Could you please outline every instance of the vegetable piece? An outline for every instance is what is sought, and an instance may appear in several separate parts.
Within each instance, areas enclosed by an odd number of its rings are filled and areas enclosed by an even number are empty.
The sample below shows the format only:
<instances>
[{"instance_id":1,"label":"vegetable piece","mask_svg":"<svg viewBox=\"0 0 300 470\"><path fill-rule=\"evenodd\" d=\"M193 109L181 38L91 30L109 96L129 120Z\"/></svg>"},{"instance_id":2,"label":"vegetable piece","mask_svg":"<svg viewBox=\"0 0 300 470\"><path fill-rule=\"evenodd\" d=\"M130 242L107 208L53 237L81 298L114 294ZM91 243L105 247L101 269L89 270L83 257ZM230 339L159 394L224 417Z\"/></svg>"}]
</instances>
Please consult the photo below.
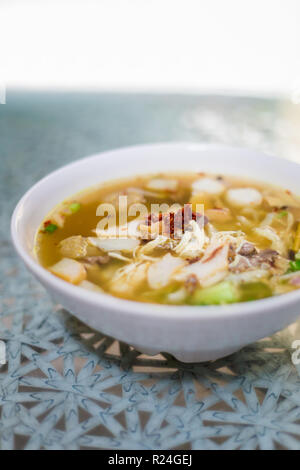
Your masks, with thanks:
<instances>
[{"instance_id":1,"label":"vegetable piece","mask_svg":"<svg viewBox=\"0 0 300 470\"><path fill-rule=\"evenodd\" d=\"M60 242L59 245L60 252L64 257L73 259L85 257L87 253L88 242L85 238L80 235L76 236L72 236L65 239Z\"/></svg>"},{"instance_id":2,"label":"vegetable piece","mask_svg":"<svg viewBox=\"0 0 300 470\"><path fill-rule=\"evenodd\" d=\"M196 290L192 296L191 303L195 305L216 305L233 303L239 301L239 295L237 287L233 283L226 281L224 281L213 286Z\"/></svg>"},{"instance_id":3,"label":"vegetable piece","mask_svg":"<svg viewBox=\"0 0 300 470\"><path fill-rule=\"evenodd\" d=\"M168 302L176 304L177 303L181 303L185 301L187 294L187 293L186 289L182 288L181 288L167 295L167 298Z\"/></svg>"},{"instance_id":4,"label":"vegetable piece","mask_svg":"<svg viewBox=\"0 0 300 470\"><path fill-rule=\"evenodd\" d=\"M295 258L296 260L300 260L300 251L295 254Z\"/></svg>"},{"instance_id":5,"label":"vegetable piece","mask_svg":"<svg viewBox=\"0 0 300 470\"><path fill-rule=\"evenodd\" d=\"M63 258L63 259L51 267L50 266L50 271L55 275L69 282L74 284L78 284L86 278L86 271L83 265L77 261L67 258Z\"/></svg>"},{"instance_id":6,"label":"vegetable piece","mask_svg":"<svg viewBox=\"0 0 300 470\"><path fill-rule=\"evenodd\" d=\"M289 266L289 270L287 271L291 272L295 272L300 270L300 260L298 259L294 260L296 261L290 261Z\"/></svg>"},{"instance_id":7,"label":"vegetable piece","mask_svg":"<svg viewBox=\"0 0 300 470\"><path fill-rule=\"evenodd\" d=\"M117 251L112 251L107 253L110 258L114 258L122 261L131 263L133 259L126 257L119 252Z\"/></svg>"},{"instance_id":8,"label":"vegetable piece","mask_svg":"<svg viewBox=\"0 0 300 470\"><path fill-rule=\"evenodd\" d=\"M47 225L44 225L44 232L51 233L52 233L57 230L58 226L57 225L52 223L48 223Z\"/></svg>"},{"instance_id":9,"label":"vegetable piece","mask_svg":"<svg viewBox=\"0 0 300 470\"><path fill-rule=\"evenodd\" d=\"M239 207L248 206L259 206L262 202L262 195L257 189L253 188L232 188L227 191L226 197L229 203Z\"/></svg>"},{"instance_id":10,"label":"vegetable piece","mask_svg":"<svg viewBox=\"0 0 300 470\"><path fill-rule=\"evenodd\" d=\"M198 194L204 192L202 193L215 194L213 195L221 194L225 190L225 186L219 181L216 181L218 180L212 178L204 177L193 182L192 187L192 193L193 195Z\"/></svg>"},{"instance_id":11,"label":"vegetable piece","mask_svg":"<svg viewBox=\"0 0 300 470\"><path fill-rule=\"evenodd\" d=\"M272 290L266 283L262 282L251 282L247 283L244 283L240 284L239 288L240 294L240 300L243 301L249 301L262 299L268 297L272 296Z\"/></svg>"},{"instance_id":12,"label":"vegetable piece","mask_svg":"<svg viewBox=\"0 0 300 470\"><path fill-rule=\"evenodd\" d=\"M294 242L293 249L296 253L297 252L300 250L300 221L297 226L296 234Z\"/></svg>"},{"instance_id":13,"label":"vegetable piece","mask_svg":"<svg viewBox=\"0 0 300 470\"><path fill-rule=\"evenodd\" d=\"M280 212L277 214L278 219L279 218L283 218L287 216L288 215L288 211L285 210Z\"/></svg>"},{"instance_id":14,"label":"vegetable piece","mask_svg":"<svg viewBox=\"0 0 300 470\"><path fill-rule=\"evenodd\" d=\"M100 287L93 283L89 281L85 280L84 280L78 284L78 286L90 291L99 292L103 292L103 291Z\"/></svg>"},{"instance_id":15,"label":"vegetable piece","mask_svg":"<svg viewBox=\"0 0 300 470\"><path fill-rule=\"evenodd\" d=\"M69 208L72 213L75 213L79 211L81 207L81 204L77 202L74 202L70 204Z\"/></svg>"}]
</instances>

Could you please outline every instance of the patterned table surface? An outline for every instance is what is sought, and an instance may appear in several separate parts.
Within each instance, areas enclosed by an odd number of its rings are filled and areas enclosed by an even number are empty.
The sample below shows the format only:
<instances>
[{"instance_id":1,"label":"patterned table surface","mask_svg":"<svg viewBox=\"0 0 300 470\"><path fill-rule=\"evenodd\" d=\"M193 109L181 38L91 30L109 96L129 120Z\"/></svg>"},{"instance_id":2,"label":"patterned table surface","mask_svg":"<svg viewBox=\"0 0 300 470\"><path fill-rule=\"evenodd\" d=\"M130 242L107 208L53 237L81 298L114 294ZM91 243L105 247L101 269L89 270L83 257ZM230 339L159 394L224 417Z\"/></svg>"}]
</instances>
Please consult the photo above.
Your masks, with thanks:
<instances>
[{"instance_id":1,"label":"patterned table surface","mask_svg":"<svg viewBox=\"0 0 300 470\"><path fill-rule=\"evenodd\" d=\"M209 141L244 145L278 154L284 158L299 159L300 139L298 130L300 119L300 106L287 101L235 97L98 94L26 93L8 92L6 105L0 105L0 297L0 339L6 342L8 363L0 368L0 449L190 449L300 449L300 366L293 365L291 359L291 344L294 339L300 339L299 323L274 336L258 342L227 358L204 364L183 364L167 356L148 357L81 324L59 306L53 304L45 291L27 272L16 256L10 242L9 221L14 205L26 189L51 170L80 157L106 149L139 143L178 140Z\"/></svg>"}]
</instances>

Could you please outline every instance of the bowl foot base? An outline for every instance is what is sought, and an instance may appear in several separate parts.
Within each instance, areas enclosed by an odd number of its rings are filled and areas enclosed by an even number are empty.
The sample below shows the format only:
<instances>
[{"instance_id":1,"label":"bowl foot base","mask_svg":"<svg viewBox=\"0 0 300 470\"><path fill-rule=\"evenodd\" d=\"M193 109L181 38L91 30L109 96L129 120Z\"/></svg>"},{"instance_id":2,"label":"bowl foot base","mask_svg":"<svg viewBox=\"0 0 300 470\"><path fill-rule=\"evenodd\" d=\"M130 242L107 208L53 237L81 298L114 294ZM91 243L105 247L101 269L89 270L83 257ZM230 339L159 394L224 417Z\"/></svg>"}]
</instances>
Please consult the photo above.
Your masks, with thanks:
<instances>
[{"instance_id":1,"label":"bowl foot base","mask_svg":"<svg viewBox=\"0 0 300 470\"><path fill-rule=\"evenodd\" d=\"M179 362L193 363L204 362L216 360L223 357L228 356L240 350L244 346L237 346L233 347L216 350L206 351L178 351L174 352L170 351L164 351L176 358ZM132 345L136 350L142 353L152 356L160 354L161 351L153 349L146 348L142 346L136 345Z\"/></svg>"}]
</instances>

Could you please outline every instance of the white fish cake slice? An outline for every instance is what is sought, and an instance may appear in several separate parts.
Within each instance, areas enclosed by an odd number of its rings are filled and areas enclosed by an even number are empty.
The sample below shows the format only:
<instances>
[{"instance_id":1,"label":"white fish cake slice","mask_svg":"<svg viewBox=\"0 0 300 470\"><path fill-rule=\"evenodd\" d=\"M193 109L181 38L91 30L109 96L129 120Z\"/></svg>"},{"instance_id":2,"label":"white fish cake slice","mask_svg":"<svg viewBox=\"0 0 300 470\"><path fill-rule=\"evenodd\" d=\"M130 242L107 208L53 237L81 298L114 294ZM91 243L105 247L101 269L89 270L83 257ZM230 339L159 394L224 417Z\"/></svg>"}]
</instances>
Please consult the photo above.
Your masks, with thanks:
<instances>
[{"instance_id":1,"label":"white fish cake slice","mask_svg":"<svg viewBox=\"0 0 300 470\"><path fill-rule=\"evenodd\" d=\"M192 187L192 191L193 195L195 195L201 193L205 193L214 195L218 195L223 193L225 189L225 188L224 184L217 180L212 178L206 177L200 179L193 182Z\"/></svg>"},{"instance_id":2,"label":"white fish cake slice","mask_svg":"<svg viewBox=\"0 0 300 470\"><path fill-rule=\"evenodd\" d=\"M263 198L261 193L257 189L253 188L232 188L227 191L226 196L227 201L231 204L239 207L250 206L254 207L259 206L262 202Z\"/></svg>"},{"instance_id":3,"label":"white fish cake slice","mask_svg":"<svg viewBox=\"0 0 300 470\"><path fill-rule=\"evenodd\" d=\"M169 179L163 179L155 178L157 179L152 179L148 182L146 187L151 190L158 191L174 191L176 190L178 186L178 182L177 180Z\"/></svg>"}]
</instances>

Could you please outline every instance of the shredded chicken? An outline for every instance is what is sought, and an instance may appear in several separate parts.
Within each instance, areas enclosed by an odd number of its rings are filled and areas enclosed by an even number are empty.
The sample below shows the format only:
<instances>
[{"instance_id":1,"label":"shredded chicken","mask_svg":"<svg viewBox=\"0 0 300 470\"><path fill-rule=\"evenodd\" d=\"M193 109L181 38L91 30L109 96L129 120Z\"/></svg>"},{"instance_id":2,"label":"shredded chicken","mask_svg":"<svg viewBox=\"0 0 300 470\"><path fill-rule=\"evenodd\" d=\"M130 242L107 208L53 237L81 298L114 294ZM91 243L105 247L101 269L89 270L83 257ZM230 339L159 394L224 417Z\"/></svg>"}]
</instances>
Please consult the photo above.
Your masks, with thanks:
<instances>
[{"instance_id":1,"label":"shredded chicken","mask_svg":"<svg viewBox=\"0 0 300 470\"><path fill-rule=\"evenodd\" d=\"M285 243L279 236L274 229L269 226L265 226L267 227L258 227L253 229L256 234L267 239L271 241L271 248L277 251L281 254L285 254L286 252L286 247Z\"/></svg>"},{"instance_id":2,"label":"shredded chicken","mask_svg":"<svg viewBox=\"0 0 300 470\"><path fill-rule=\"evenodd\" d=\"M137 263L132 263L124 267L119 269L115 274L111 280L110 287L111 285L111 291L116 294L124 295L132 293L145 281L146 281L148 268L150 263L148 262L135 262Z\"/></svg>"},{"instance_id":3,"label":"shredded chicken","mask_svg":"<svg viewBox=\"0 0 300 470\"><path fill-rule=\"evenodd\" d=\"M176 270L180 267L184 265L184 261L177 257L175 257L168 253L162 258L150 265L147 275L149 285L152 289L161 288L165 286L169 283L172 276Z\"/></svg>"},{"instance_id":4,"label":"shredded chicken","mask_svg":"<svg viewBox=\"0 0 300 470\"><path fill-rule=\"evenodd\" d=\"M180 242L176 247L175 252L184 258L195 258L204 252L204 247L206 243L207 245L208 239L205 234L204 229L199 227L199 226L196 222L192 220L189 225L184 234Z\"/></svg>"},{"instance_id":5,"label":"shredded chicken","mask_svg":"<svg viewBox=\"0 0 300 470\"><path fill-rule=\"evenodd\" d=\"M157 248L165 248L172 249L174 246L174 241L167 237L160 235L158 235L154 240L150 241L140 248L138 252L136 252L136 256L141 255L146 255L152 252Z\"/></svg>"},{"instance_id":6,"label":"shredded chicken","mask_svg":"<svg viewBox=\"0 0 300 470\"><path fill-rule=\"evenodd\" d=\"M225 278L228 271L228 258L229 244L227 243L218 245L214 243L209 245L205 251L203 258L199 261L184 267L175 278L178 280L185 281L191 273L197 277L199 284L204 287L212 285L220 281Z\"/></svg>"}]
</instances>

